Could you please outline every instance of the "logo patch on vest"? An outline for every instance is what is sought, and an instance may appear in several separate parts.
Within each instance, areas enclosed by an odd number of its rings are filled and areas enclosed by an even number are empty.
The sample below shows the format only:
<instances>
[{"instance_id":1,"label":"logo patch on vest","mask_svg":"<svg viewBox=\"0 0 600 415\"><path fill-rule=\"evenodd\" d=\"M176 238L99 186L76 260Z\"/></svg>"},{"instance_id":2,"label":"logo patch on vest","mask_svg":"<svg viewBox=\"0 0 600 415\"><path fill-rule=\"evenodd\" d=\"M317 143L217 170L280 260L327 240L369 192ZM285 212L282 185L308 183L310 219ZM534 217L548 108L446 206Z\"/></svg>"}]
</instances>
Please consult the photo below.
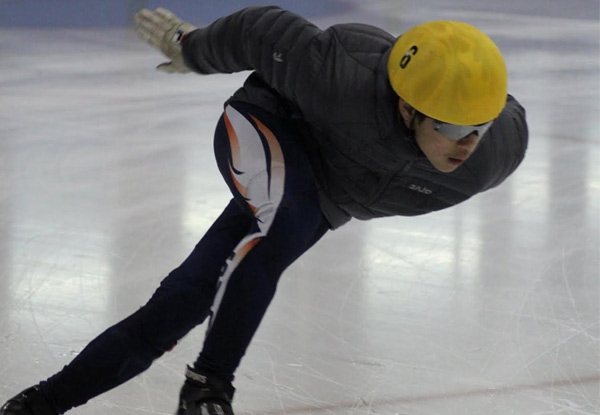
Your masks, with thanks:
<instances>
[{"instance_id":1,"label":"logo patch on vest","mask_svg":"<svg viewBox=\"0 0 600 415\"><path fill-rule=\"evenodd\" d=\"M433 193L433 191L424 186L420 186L415 184L410 184L409 187L409 189L415 191L425 194L429 195Z\"/></svg>"}]
</instances>

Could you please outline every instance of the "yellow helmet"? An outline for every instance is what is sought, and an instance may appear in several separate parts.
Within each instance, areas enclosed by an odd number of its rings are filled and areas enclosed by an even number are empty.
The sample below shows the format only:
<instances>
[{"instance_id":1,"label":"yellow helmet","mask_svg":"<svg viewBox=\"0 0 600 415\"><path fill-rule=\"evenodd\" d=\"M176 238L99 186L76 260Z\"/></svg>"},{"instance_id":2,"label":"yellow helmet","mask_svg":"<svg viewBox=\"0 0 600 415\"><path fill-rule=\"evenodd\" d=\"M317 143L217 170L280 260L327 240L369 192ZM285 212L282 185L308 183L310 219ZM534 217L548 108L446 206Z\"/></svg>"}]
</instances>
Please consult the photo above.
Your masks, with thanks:
<instances>
[{"instance_id":1,"label":"yellow helmet","mask_svg":"<svg viewBox=\"0 0 600 415\"><path fill-rule=\"evenodd\" d=\"M505 106L507 95L507 71L501 52L489 37L476 28L463 22L443 21L432 21L414 27L405 33L396 41L388 61L388 71L390 82L396 93L410 105L427 116L446 123L461 125L476 125L488 122L496 118Z\"/></svg>"}]
</instances>

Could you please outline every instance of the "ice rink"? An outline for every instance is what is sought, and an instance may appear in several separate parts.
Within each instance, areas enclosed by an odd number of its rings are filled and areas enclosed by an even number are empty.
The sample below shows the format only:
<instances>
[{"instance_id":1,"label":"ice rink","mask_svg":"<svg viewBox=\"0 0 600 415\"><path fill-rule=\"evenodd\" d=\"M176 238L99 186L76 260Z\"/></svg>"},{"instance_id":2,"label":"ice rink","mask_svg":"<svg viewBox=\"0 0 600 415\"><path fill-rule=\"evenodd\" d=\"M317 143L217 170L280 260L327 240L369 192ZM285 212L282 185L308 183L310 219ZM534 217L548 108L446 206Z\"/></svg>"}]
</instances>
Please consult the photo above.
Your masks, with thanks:
<instances>
[{"instance_id":1,"label":"ice rink","mask_svg":"<svg viewBox=\"0 0 600 415\"><path fill-rule=\"evenodd\" d=\"M599 3L595 0L541 0L490 2L470 0L348 1L338 12L307 16L321 27L351 21L375 24L397 35L414 24L435 19L463 20L476 25L492 37L503 52L509 69L509 91L527 108L530 133L529 153L518 171L501 186L449 210L414 218L401 217L351 223L328 235L284 273L274 301L237 374L234 408L239 415L313 414L450 415L597 415L600 411L600 188ZM153 70L162 58L126 28L0 28L0 402L59 370L95 336L145 303L163 277L182 261L231 198L213 159L212 134L223 103L249 75L167 75ZM71 412L83 415L173 414L185 367L199 352L205 331L202 325L139 377Z\"/></svg>"}]
</instances>

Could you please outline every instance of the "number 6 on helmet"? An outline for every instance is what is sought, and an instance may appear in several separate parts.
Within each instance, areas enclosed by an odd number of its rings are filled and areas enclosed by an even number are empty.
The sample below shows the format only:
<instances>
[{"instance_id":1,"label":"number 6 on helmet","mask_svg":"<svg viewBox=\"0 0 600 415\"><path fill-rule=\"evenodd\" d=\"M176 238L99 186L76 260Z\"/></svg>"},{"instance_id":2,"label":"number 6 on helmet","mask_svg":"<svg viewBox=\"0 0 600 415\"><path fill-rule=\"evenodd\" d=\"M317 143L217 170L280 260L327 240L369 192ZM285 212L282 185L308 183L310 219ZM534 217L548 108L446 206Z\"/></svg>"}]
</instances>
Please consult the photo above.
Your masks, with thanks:
<instances>
[{"instance_id":1,"label":"number 6 on helmet","mask_svg":"<svg viewBox=\"0 0 600 415\"><path fill-rule=\"evenodd\" d=\"M478 125L490 122L498 116L505 105L507 97L507 71L501 52L489 37L476 28L463 22L443 21L432 21L414 27L399 37L393 48L388 61L388 72L391 85L397 94L411 106L427 116L444 123L459 125Z\"/></svg>"}]
</instances>

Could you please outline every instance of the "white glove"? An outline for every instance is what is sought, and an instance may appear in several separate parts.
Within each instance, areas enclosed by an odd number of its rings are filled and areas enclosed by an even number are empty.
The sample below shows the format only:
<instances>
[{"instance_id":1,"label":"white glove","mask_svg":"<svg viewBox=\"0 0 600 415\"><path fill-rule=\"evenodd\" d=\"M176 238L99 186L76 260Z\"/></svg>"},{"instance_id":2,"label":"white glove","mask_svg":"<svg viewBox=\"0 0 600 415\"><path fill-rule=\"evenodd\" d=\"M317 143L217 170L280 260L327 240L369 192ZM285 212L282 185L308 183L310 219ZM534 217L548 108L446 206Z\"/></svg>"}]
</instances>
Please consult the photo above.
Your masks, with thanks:
<instances>
[{"instance_id":1,"label":"white glove","mask_svg":"<svg viewBox=\"0 0 600 415\"><path fill-rule=\"evenodd\" d=\"M135 30L140 37L152 46L160 51L171 60L157 66L158 70L169 73L188 73L192 71L185 65L182 54L181 43L187 33L197 28L181 20L171 12L162 8L157 8L154 12L144 8L135 14L134 19L136 24Z\"/></svg>"}]
</instances>

